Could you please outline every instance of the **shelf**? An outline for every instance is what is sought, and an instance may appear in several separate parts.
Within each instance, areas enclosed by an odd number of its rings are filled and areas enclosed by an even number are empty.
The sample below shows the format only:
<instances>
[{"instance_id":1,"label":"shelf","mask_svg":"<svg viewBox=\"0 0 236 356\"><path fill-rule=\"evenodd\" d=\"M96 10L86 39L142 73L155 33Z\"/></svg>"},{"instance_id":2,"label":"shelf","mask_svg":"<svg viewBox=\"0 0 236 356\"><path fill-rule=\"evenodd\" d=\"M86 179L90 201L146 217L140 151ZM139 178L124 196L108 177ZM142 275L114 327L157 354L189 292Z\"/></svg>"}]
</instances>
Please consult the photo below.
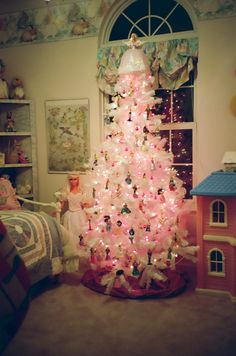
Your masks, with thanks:
<instances>
[{"instance_id":1,"label":"shelf","mask_svg":"<svg viewBox=\"0 0 236 356\"><path fill-rule=\"evenodd\" d=\"M14 99L0 99L0 104L30 104L31 102L30 100L20 99L22 100Z\"/></svg>"},{"instance_id":2,"label":"shelf","mask_svg":"<svg viewBox=\"0 0 236 356\"><path fill-rule=\"evenodd\" d=\"M0 165L0 168L21 168L28 167L32 167L32 163L27 163L23 164L19 163L14 163L16 164L8 164Z\"/></svg>"},{"instance_id":3,"label":"shelf","mask_svg":"<svg viewBox=\"0 0 236 356\"><path fill-rule=\"evenodd\" d=\"M28 199L37 200L38 192L37 158L36 153L36 133L35 120L34 105L32 101L23 99L19 100L15 99L0 99L0 154L1 152L0 176L7 175L12 183L12 184L16 190L25 191L21 189L29 185L31 188L31 194L22 196ZM31 161L28 163L9 163L12 162L18 162L18 156L11 157L6 153L10 153L14 146L16 143L25 155ZM13 120L13 127L15 131L11 132L6 131L8 120L8 113L10 112Z\"/></svg>"},{"instance_id":4,"label":"shelf","mask_svg":"<svg viewBox=\"0 0 236 356\"><path fill-rule=\"evenodd\" d=\"M21 131L11 132L2 132L1 130L0 135L1 136L7 137L11 136L15 137L16 136L31 136L32 134L32 133L28 131L24 131L20 132Z\"/></svg>"}]
</instances>

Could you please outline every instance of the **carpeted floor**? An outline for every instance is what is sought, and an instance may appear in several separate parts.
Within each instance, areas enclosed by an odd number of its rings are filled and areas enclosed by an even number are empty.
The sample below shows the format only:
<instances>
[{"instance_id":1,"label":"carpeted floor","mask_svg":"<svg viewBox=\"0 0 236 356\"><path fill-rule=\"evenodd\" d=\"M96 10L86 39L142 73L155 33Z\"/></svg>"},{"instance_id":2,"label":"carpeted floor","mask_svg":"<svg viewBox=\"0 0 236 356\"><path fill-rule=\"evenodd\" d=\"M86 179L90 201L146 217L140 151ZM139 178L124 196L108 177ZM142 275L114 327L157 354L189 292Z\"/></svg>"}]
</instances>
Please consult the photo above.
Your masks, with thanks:
<instances>
[{"instance_id":1,"label":"carpeted floor","mask_svg":"<svg viewBox=\"0 0 236 356\"><path fill-rule=\"evenodd\" d=\"M186 291L180 295L172 298L162 299L134 300L116 298L96 293L84 287L80 282L80 274L62 275L61 283L57 285L47 282L35 288L35 294L25 319L14 338L5 350L3 356L34 355L49 356L53 355L102 356L143 356L147 355L164 356L236 356L236 303L232 303L227 297L205 296L194 293L194 279L190 278Z\"/></svg>"}]
</instances>

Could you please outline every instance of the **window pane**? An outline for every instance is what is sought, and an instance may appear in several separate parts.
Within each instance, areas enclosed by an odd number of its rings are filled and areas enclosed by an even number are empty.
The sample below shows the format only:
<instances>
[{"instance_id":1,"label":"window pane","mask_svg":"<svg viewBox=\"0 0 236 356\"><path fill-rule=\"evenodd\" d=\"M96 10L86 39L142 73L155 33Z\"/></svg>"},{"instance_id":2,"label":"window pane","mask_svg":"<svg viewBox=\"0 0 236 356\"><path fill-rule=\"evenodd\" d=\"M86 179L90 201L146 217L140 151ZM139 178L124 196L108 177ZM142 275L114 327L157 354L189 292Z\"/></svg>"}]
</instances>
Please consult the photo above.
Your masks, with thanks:
<instances>
[{"instance_id":1,"label":"window pane","mask_svg":"<svg viewBox=\"0 0 236 356\"><path fill-rule=\"evenodd\" d=\"M166 23L162 23L161 27L159 28L157 33L155 33L159 35L161 34L165 34L170 33L170 29L167 25Z\"/></svg>"},{"instance_id":2,"label":"window pane","mask_svg":"<svg viewBox=\"0 0 236 356\"><path fill-rule=\"evenodd\" d=\"M222 253L220 251L216 251L216 257L217 261L222 261Z\"/></svg>"},{"instance_id":3,"label":"window pane","mask_svg":"<svg viewBox=\"0 0 236 356\"><path fill-rule=\"evenodd\" d=\"M163 20L159 18L155 17L152 16L151 19L151 34L153 34L158 27L159 27ZM169 33L169 30L166 32ZM158 33L159 35L159 30Z\"/></svg>"},{"instance_id":4,"label":"window pane","mask_svg":"<svg viewBox=\"0 0 236 356\"><path fill-rule=\"evenodd\" d=\"M218 221L218 213L217 212L213 212L213 217L212 215L213 219L213 222L217 223Z\"/></svg>"},{"instance_id":5,"label":"window pane","mask_svg":"<svg viewBox=\"0 0 236 356\"><path fill-rule=\"evenodd\" d=\"M193 26L190 18L189 17L189 16L185 10L182 6L178 6L170 16L168 19L168 21L170 24L172 28L172 31L175 32L188 31L193 30Z\"/></svg>"},{"instance_id":6,"label":"window pane","mask_svg":"<svg viewBox=\"0 0 236 356\"><path fill-rule=\"evenodd\" d=\"M173 92L173 121L176 122L193 122L193 88L181 88Z\"/></svg>"},{"instance_id":7,"label":"window pane","mask_svg":"<svg viewBox=\"0 0 236 356\"><path fill-rule=\"evenodd\" d=\"M216 268L217 266L217 272L222 272L223 270L223 265L221 261L219 264L218 262Z\"/></svg>"},{"instance_id":8,"label":"window pane","mask_svg":"<svg viewBox=\"0 0 236 356\"><path fill-rule=\"evenodd\" d=\"M109 40L112 41L126 39L128 38L128 34L132 26L133 25L129 22L128 22L126 18L122 15L118 17L114 25L110 34Z\"/></svg>"},{"instance_id":9,"label":"window pane","mask_svg":"<svg viewBox=\"0 0 236 356\"><path fill-rule=\"evenodd\" d=\"M210 268L212 272L216 271L216 262L211 262L210 264Z\"/></svg>"},{"instance_id":10,"label":"window pane","mask_svg":"<svg viewBox=\"0 0 236 356\"><path fill-rule=\"evenodd\" d=\"M223 203L221 202L219 202L219 210L220 212L224 212L224 208L225 208Z\"/></svg>"},{"instance_id":11,"label":"window pane","mask_svg":"<svg viewBox=\"0 0 236 356\"><path fill-rule=\"evenodd\" d=\"M173 168L177 171L177 175L183 182L183 186L186 190L186 194L185 198L187 199L191 199L190 191L192 188L192 166L188 166L180 165L179 166L173 165Z\"/></svg>"},{"instance_id":12,"label":"window pane","mask_svg":"<svg viewBox=\"0 0 236 356\"><path fill-rule=\"evenodd\" d=\"M225 221L225 217L224 213L219 213L219 221L220 223L224 223Z\"/></svg>"},{"instance_id":13,"label":"window pane","mask_svg":"<svg viewBox=\"0 0 236 356\"><path fill-rule=\"evenodd\" d=\"M171 11L176 5L176 2L172 0L167 0L163 1L152 0L151 3L151 13L153 14L157 14L162 17L165 18Z\"/></svg>"},{"instance_id":14,"label":"window pane","mask_svg":"<svg viewBox=\"0 0 236 356\"><path fill-rule=\"evenodd\" d=\"M162 121L163 124L172 122L171 121L171 91L167 90L158 90L156 91L156 95L158 98L162 98L162 100L161 104L157 104L154 111L155 114L162 114L166 116Z\"/></svg>"},{"instance_id":15,"label":"window pane","mask_svg":"<svg viewBox=\"0 0 236 356\"><path fill-rule=\"evenodd\" d=\"M148 18L144 18L146 19L143 19L137 23L137 26L140 27L142 31L144 31L145 34L148 35ZM135 26L133 32L137 33ZM143 37L143 34L142 35Z\"/></svg>"},{"instance_id":16,"label":"window pane","mask_svg":"<svg viewBox=\"0 0 236 356\"><path fill-rule=\"evenodd\" d=\"M172 146L172 150L174 157L174 163L192 163L192 130L173 130L171 133Z\"/></svg>"},{"instance_id":17,"label":"window pane","mask_svg":"<svg viewBox=\"0 0 236 356\"><path fill-rule=\"evenodd\" d=\"M217 257L217 251L215 250L213 250L210 255L210 259L214 261L216 261Z\"/></svg>"},{"instance_id":18,"label":"window pane","mask_svg":"<svg viewBox=\"0 0 236 356\"><path fill-rule=\"evenodd\" d=\"M134 22L138 21L141 18L148 15L148 2L143 0L138 0L129 5L123 12Z\"/></svg>"}]
</instances>

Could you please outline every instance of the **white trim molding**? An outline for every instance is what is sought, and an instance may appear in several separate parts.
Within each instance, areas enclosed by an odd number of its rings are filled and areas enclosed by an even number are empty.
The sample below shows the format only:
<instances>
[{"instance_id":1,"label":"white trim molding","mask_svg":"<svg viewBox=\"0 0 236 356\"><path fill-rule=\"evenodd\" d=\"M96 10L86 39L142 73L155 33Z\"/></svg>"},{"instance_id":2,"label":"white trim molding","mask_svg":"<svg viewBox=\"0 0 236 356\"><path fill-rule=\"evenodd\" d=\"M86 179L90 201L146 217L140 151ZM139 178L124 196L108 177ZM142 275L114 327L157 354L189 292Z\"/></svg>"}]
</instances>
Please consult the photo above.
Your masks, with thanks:
<instances>
[{"instance_id":1,"label":"white trim molding","mask_svg":"<svg viewBox=\"0 0 236 356\"><path fill-rule=\"evenodd\" d=\"M234 296L229 292L220 290L210 289L197 288L196 287L195 292L203 295L214 296L226 296L230 298L233 303L236 303L236 296Z\"/></svg>"},{"instance_id":2,"label":"white trim molding","mask_svg":"<svg viewBox=\"0 0 236 356\"><path fill-rule=\"evenodd\" d=\"M224 242L229 244L234 247L236 247L236 237L230 236L213 235L203 235L203 240L206 241L207 241Z\"/></svg>"}]
</instances>

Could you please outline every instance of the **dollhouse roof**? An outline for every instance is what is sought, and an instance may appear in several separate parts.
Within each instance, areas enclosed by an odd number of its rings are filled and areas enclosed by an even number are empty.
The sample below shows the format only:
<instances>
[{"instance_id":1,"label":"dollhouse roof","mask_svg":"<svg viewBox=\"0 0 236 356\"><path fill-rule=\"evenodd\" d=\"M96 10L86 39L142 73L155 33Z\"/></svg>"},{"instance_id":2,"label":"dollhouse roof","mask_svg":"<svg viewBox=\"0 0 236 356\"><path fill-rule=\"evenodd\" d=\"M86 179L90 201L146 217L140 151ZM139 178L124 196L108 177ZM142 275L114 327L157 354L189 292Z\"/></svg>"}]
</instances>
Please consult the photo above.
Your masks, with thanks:
<instances>
[{"instance_id":1,"label":"dollhouse roof","mask_svg":"<svg viewBox=\"0 0 236 356\"><path fill-rule=\"evenodd\" d=\"M207 196L236 196L236 172L235 172L216 171L218 172L214 172L206 178L194 188L190 191L191 196L192 195Z\"/></svg>"}]
</instances>

